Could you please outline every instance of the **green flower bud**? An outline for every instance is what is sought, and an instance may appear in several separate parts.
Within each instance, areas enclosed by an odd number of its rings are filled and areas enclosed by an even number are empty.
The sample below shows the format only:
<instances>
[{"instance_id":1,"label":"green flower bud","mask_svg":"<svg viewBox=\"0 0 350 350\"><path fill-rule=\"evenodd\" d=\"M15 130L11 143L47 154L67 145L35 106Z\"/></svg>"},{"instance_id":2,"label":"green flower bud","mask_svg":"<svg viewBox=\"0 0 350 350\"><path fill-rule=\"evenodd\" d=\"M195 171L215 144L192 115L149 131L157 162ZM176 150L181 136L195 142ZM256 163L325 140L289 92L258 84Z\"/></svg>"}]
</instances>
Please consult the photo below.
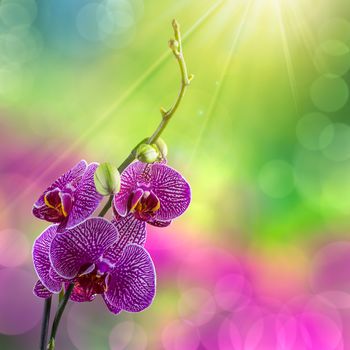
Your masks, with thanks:
<instances>
[{"instance_id":1,"label":"green flower bud","mask_svg":"<svg viewBox=\"0 0 350 350\"><path fill-rule=\"evenodd\" d=\"M167 145L166 144L163 139L159 138L158 138L152 146L157 148L158 151L161 158L166 158L168 151Z\"/></svg>"},{"instance_id":2,"label":"green flower bud","mask_svg":"<svg viewBox=\"0 0 350 350\"><path fill-rule=\"evenodd\" d=\"M141 144L138 148L136 154L136 158L140 161L146 163L153 163L158 160L159 156L159 152L157 148L152 145L146 144Z\"/></svg>"},{"instance_id":3,"label":"green flower bud","mask_svg":"<svg viewBox=\"0 0 350 350\"><path fill-rule=\"evenodd\" d=\"M174 39L170 39L168 43L170 49L171 49L175 51L177 51L177 50L179 47L179 43L178 41Z\"/></svg>"},{"instance_id":4,"label":"green flower bud","mask_svg":"<svg viewBox=\"0 0 350 350\"><path fill-rule=\"evenodd\" d=\"M120 186L120 175L116 167L110 163L101 163L96 170L94 176L94 180L95 186L97 190L101 195L106 196L114 194L119 192Z\"/></svg>"}]
</instances>

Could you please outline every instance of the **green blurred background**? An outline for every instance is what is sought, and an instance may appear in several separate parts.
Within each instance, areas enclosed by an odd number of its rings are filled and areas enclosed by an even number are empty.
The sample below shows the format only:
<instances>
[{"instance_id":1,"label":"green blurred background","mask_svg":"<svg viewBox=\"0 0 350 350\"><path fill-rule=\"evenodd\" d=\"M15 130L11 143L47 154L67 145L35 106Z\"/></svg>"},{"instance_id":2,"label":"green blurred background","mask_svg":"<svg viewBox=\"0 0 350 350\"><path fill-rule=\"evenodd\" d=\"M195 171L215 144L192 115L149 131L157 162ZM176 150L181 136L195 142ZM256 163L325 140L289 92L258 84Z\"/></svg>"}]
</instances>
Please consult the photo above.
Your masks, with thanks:
<instances>
[{"instance_id":1,"label":"green blurred background","mask_svg":"<svg viewBox=\"0 0 350 350\"><path fill-rule=\"evenodd\" d=\"M349 93L350 45L350 5L348 0L224 0L220 1L98 0L1 0L0 5L0 209L1 289L21 273L34 280L29 247L45 225L31 217L31 205L48 183L83 157L90 161L112 161L119 165L135 144L152 133L160 119L159 107L169 107L177 95L180 79L177 64L166 44L172 34L171 21L174 17L181 23L187 67L195 76L178 111L163 135L169 147L169 163L184 174L192 185L193 201L187 213L169 228L149 233L149 248L159 269L157 297L153 307L139 315L111 316L98 303L71 306L67 323L62 329L59 349L297 349L350 349L346 328L349 324L350 284L348 231L350 227L350 114ZM5 307L18 299L9 291L0 297L0 349L37 349L41 301L25 299L34 309L24 309L23 327L16 327L22 311L11 312ZM263 333L252 346L249 335L258 319L278 314L285 305L301 294L306 299L291 312L298 327L309 330L308 341L296 331L292 344ZM245 316L244 307L258 306L261 313L248 321L237 316L237 300L250 299L239 310ZM324 320L305 324L305 307L316 299L318 304L312 310ZM24 276L16 288L31 293ZM231 276L244 276L244 288ZM275 319L263 329L273 333ZM245 321L247 326L245 330L231 331ZM226 268L215 266L221 258ZM187 270L193 271L193 276L182 274ZM319 299L326 300L327 311Z\"/></svg>"}]
</instances>

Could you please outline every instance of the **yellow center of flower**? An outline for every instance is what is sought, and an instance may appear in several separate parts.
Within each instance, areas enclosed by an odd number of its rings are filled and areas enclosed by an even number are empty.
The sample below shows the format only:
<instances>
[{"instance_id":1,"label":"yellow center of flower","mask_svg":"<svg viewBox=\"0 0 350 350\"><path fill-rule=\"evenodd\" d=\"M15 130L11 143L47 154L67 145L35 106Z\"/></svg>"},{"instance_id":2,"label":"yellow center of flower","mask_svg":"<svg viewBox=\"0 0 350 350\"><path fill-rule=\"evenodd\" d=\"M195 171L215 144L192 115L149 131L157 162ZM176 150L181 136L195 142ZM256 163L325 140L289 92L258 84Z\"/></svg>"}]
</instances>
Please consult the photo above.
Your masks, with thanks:
<instances>
[{"instance_id":1,"label":"yellow center of flower","mask_svg":"<svg viewBox=\"0 0 350 350\"><path fill-rule=\"evenodd\" d=\"M59 214L65 216L63 217L67 217L68 215L68 214L65 210L63 204L62 206L62 201L60 201L57 203L51 203L48 197L48 195L47 193L44 197L44 201L47 207L51 208L57 211Z\"/></svg>"},{"instance_id":2,"label":"yellow center of flower","mask_svg":"<svg viewBox=\"0 0 350 350\"><path fill-rule=\"evenodd\" d=\"M135 211L140 213L145 212L151 212L153 213L160 209L160 202L159 200L153 201L152 202L147 200L150 195L150 192L146 191L140 199L140 200L136 202L132 208L130 210L131 212L135 212Z\"/></svg>"},{"instance_id":3,"label":"yellow center of flower","mask_svg":"<svg viewBox=\"0 0 350 350\"><path fill-rule=\"evenodd\" d=\"M161 208L161 204L157 196L153 192L148 190L144 191L143 190L139 190L134 192L133 196L131 199L130 212L134 214L137 219L141 220L146 221L154 217L156 212Z\"/></svg>"}]
</instances>

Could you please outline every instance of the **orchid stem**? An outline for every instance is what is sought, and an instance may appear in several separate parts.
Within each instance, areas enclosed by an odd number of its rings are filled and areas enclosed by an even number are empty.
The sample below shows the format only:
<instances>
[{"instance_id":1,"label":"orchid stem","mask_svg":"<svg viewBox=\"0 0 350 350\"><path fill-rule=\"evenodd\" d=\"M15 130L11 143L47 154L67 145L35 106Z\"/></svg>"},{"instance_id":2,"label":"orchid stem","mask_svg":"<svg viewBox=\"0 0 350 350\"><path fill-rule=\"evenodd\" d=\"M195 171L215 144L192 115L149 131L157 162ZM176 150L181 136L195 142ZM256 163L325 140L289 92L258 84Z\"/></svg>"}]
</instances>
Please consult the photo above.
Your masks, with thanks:
<instances>
[{"instance_id":1,"label":"orchid stem","mask_svg":"<svg viewBox=\"0 0 350 350\"><path fill-rule=\"evenodd\" d=\"M179 92L177 97L173 105L167 110L162 107L160 110L162 115L161 121L157 128L147 142L149 144L155 143L160 136L166 127L172 117L178 108L187 88L194 77L192 74L188 75L187 68L182 49L182 43L181 39L180 26L178 22L174 19L172 23L175 39L171 39L169 42L169 46L178 62L180 70L181 76L181 84Z\"/></svg>"},{"instance_id":2,"label":"orchid stem","mask_svg":"<svg viewBox=\"0 0 350 350\"><path fill-rule=\"evenodd\" d=\"M110 195L107 202L106 203L98 215L100 217L105 217L103 216L107 213L111 206L112 205L113 195Z\"/></svg>"},{"instance_id":3,"label":"orchid stem","mask_svg":"<svg viewBox=\"0 0 350 350\"><path fill-rule=\"evenodd\" d=\"M60 302L58 306L52 326L50 339L47 350L54 350L55 348L55 339L58 328L61 318L66 306L74 287L74 283L70 283L64 295L64 297Z\"/></svg>"},{"instance_id":4,"label":"orchid stem","mask_svg":"<svg viewBox=\"0 0 350 350\"><path fill-rule=\"evenodd\" d=\"M145 139L136 145L128 156L118 168L119 173L122 173L128 165L129 165L135 160L136 156L136 151L139 145L143 143L151 144L157 141L166 127L172 117L178 108L187 88L194 77L192 74L188 75L187 68L182 49L182 43L181 39L180 26L178 22L174 19L172 23L174 34L175 39L169 40L169 46L178 62L180 70L181 76L181 83L179 92L175 102L172 106L168 109L161 108L162 119L158 126L151 136L151 137ZM112 205L113 195L111 195L99 214L98 216L103 217L108 211Z\"/></svg>"},{"instance_id":5,"label":"orchid stem","mask_svg":"<svg viewBox=\"0 0 350 350\"><path fill-rule=\"evenodd\" d=\"M58 295L59 297L59 303L61 303L61 302L64 298L65 293L63 288L62 288Z\"/></svg>"},{"instance_id":6,"label":"orchid stem","mask_svg":"<svg viewBox=\"0 0 350 350\"><path fill-rule=\"evenodd\" d=\"M47 335L49 327L50 314L51 308L52 297L50 296L50 297L45 299L43 315L41 330L41 335L40 350L46 350L47 342Z\"/></svg>"}]
</instances>

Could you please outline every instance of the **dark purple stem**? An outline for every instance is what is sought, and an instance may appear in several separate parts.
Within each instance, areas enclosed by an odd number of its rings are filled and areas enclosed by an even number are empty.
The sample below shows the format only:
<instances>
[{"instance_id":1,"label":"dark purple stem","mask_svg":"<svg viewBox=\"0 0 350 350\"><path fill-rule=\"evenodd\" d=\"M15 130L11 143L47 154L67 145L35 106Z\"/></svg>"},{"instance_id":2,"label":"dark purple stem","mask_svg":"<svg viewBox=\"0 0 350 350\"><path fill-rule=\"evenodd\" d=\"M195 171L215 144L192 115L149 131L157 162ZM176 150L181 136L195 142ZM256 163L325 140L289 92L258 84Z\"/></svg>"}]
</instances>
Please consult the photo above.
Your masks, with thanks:
<instances>
[{"instance_id":1,"label":"dark purple stem","mask_svg":"<svg viewBox=\"0 0 350 350\"><path fill-rule=\"evenodd\" d=\"M48 347L48 350L54 350L55 348L55 339L58 327L63 313L69 299L74 287L74 283L71 283L68 287L65 294L64 293L64 297L59 304L52 326L50 339Z\"/></svg>"},{"instance_id":2,"label":"dark purple stem","mask_svg":"<svg viewBox=\"0 0 350 350\"><path fill-rule=\"evenodd\" d=\"M49 325L50 315L52 298L51 295L49 298L45 299L43 315L42 323L41 328L41 333L40 350L46 350L47 342L47 337Z\"/></svg>"}]
</instances>

